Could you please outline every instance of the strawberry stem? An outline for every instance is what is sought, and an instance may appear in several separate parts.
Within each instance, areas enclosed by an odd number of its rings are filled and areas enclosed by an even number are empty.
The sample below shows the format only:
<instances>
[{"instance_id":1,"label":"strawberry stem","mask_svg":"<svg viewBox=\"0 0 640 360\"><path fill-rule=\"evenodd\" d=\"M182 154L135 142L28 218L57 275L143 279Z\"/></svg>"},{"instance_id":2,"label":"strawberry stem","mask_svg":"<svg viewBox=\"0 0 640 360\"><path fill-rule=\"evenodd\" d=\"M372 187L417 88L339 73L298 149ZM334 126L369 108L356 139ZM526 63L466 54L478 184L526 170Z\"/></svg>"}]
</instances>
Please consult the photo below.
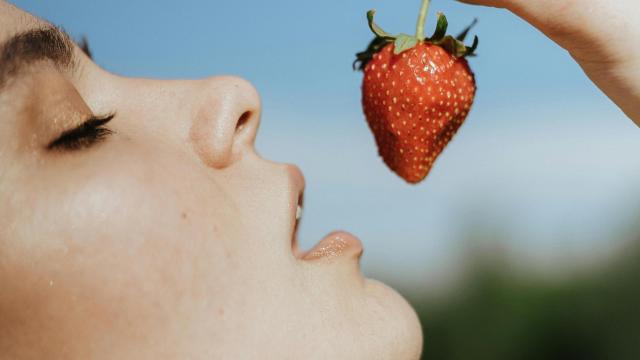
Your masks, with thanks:
<instances>
[{"instance_id":1,"label":"strawberry stem","mask_svg":"<svg viewBox=\"0 0 640 360\"><path fill-rule=\"evenodd\" d=\"M419 17L417 23L416 31L416 35L415 37L419 40L417 41L421 41L425 40L424 29L426 20L426 16L428 11L430 1L428 0L423 0L422 3L420 10Z\"/></svg>"}]
</instances>

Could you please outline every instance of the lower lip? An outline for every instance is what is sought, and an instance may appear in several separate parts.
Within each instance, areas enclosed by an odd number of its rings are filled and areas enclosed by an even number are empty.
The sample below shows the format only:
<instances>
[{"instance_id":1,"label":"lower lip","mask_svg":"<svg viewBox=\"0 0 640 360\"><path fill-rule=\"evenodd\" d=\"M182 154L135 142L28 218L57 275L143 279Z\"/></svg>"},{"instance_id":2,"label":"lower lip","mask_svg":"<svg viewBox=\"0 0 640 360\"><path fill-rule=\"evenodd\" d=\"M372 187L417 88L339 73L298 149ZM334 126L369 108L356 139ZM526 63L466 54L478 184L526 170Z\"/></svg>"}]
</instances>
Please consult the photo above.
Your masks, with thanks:
<instances>
[{"instance_id":1,"label":"lower lip","mask_svg":"<svg viewBox=\"0 0 640 360\"><path fill-rule=\"evenodd\" d=\"M352 257L359 258L364 250L361 242L357 237L347 232L341 231L337 231L331 233L324 238L315 246L310 250L302 255L303 260L333 259L341 257Z\"/></svg>"}]
</instances>

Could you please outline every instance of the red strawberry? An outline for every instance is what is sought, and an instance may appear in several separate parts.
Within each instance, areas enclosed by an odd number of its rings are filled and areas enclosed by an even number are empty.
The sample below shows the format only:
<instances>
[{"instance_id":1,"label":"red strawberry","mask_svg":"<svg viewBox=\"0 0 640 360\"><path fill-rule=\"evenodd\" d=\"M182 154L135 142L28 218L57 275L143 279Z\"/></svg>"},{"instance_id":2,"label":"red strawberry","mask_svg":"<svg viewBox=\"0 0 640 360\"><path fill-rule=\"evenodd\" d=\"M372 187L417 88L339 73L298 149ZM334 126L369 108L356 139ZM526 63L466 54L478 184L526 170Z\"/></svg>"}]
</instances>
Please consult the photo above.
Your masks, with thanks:
<instances>
[{"instance_id":1,"label":"red strawberry","mask_svg":"<svg viewBox=\"0 0 640 360\"><path fill-rule=\"evenodd\" d=\"M428 0L424 0L416 37L404 34L393 36L386 33L373 22L374 10L368 12L369 24L376 37L365 51L357 55L356 65L364 72L362 105L368 124L374 135L380 155L388 166L397 174L408 182L414 184L423 180L429 172L435 160L459 128L467 116L473 102L476 89L474 77L464 56L472 55L479 41L476 36L472 47L466 47L462 42L472 25L456 38L446 36L447 20L443 14L439 14L437 27L433 37L425 39L422 35L424 19L428 5Z\"/></svg>"}]
</instances>

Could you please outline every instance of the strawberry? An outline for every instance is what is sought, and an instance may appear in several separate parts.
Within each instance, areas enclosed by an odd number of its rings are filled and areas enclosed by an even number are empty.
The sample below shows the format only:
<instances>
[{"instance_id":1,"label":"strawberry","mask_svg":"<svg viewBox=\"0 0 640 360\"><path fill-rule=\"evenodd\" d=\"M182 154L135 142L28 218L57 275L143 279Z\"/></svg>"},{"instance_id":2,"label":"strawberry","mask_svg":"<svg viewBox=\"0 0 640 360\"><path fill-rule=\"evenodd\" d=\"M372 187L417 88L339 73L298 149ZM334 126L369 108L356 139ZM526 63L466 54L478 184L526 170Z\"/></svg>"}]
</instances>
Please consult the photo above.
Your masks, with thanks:
<instances>
[{"instance_id":1,"label":"strawberry","mask_svg":"<svg viewBox=\"0 0 640 360\"><path fill-rule=\"evenodd\" d=\"M474 76L465 58L473 54L478 44L478 37L474 38L473 46L468 47L463 44L464 39L476 20L456 38L445 34L448 24L445 15L439 12L435 33L429 38L424 38L424 23L429 1L423 1L415 37L403 33L392 37L373 22L375 10L368 11L367 15L370 28L376 36L365 51L358 53L353 67L364 71L362 90L362 107L369 126L374 135L380 155L389 168L409 183L416 184L426 177L436 159L467 117L475 96L476 88Z\"/></svg>"}]
</instances>

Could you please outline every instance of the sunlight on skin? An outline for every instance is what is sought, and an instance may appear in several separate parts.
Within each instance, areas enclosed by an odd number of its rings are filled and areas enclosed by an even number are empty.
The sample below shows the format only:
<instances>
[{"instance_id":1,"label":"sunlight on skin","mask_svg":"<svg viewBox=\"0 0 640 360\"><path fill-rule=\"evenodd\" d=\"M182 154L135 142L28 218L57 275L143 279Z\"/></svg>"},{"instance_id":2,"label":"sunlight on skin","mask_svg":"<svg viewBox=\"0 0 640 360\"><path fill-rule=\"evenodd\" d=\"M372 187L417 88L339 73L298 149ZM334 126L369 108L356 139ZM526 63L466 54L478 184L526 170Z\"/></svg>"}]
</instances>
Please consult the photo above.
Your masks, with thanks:
<instances>
[{"instance_id":1,"label":"sunlight on skin","mask_svg":"<svg viewBox=\"0 0 640 360\"><path fill-rule=\"evenodd\" d=\"M0 41L5 59L32 59L13 72L6 61L1 68L6 78L0 92L0 309L0 355L17 359L288 359L418 359L423 336L415 313L403 298L387 286L361 276L359 261L362 250L359 240L345 233L329 234L321 244L322 250L305 259L295 242L296 211L304 186L304 178L295 166L275 163L260 157L254 150L261 110L258 92L245 80L229 76L185 81L159 81L118 77L100 68L74 46L69 47L76 58L64 67L65 46L48 24L0 1ZM88 126L109 114L114 118L101 127ZM38 56L44 47L32 37L47 38L47 56ZM14 35L28 32L30 42L16 42ZM59 51L53 62L52 50Z\"/></svg>"}]
</instances>

